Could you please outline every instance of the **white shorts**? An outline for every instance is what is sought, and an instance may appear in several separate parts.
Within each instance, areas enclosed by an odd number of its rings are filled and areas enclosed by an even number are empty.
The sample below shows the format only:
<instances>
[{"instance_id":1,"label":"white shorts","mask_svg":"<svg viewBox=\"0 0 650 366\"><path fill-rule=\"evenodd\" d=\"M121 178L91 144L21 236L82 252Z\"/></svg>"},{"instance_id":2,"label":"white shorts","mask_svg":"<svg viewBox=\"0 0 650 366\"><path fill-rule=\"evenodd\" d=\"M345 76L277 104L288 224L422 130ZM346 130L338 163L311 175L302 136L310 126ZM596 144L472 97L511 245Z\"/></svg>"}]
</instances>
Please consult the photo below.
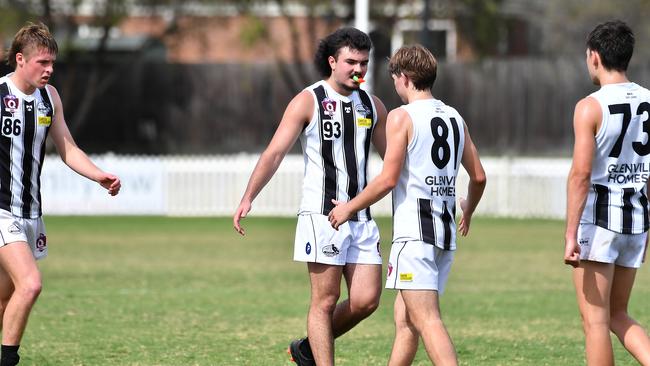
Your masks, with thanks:
<instances>
[{"instance_id":1,"label":"white shorts","mask_svg":"<svg viewBox=\"0 0 650 366\"><path fill-rule=\"evenodd\" d=\"M320 214L306 214L298 216L294 248L294 261L313 262L332 265L343 265L347 263L368 264L382 264L379 231L376 224L373 220L367 221L349 221L340 226L337 232L332 227L327 216Z\"/></svg>"},{"instance_id":2,"label":"white shorts","mask_svg":"<svg viewBox=\"0 0 650 366\"><path fill-rule=\"evenodd\" d=\"M35 259L38 260L46 257L48 252L45 226L41 217L34 219L30 219L18 217L5 210L0 210L0 247L15 242L27 242L31 249Z\"/></svg>"},{"instance_id":3,"label":"white shorts","mask_svg":"<svg viewBox=\"0 0 650 366\"><path fill-rule=\"evenodd\" d=\"M405 241L392 243L388 267L386 285L386 289L425 290L436 290L439 294L443 293L453 261L455 251L444 250L422 241Z\"/></svg>"},{"instance_id":4,"label":"white shorts","mask_svg":"<svg viewBox=\"0 0 650 366\"><path fill-rule=\"evenodd\" d=\"M623 234L611 231L593 224L580 224L578 229L577 238L580 248L580 259L598 262L611 263L624 267L636 268L640 267L643 259L646 245L647 232L639 234Z\"/></svg>"}]
</instances>

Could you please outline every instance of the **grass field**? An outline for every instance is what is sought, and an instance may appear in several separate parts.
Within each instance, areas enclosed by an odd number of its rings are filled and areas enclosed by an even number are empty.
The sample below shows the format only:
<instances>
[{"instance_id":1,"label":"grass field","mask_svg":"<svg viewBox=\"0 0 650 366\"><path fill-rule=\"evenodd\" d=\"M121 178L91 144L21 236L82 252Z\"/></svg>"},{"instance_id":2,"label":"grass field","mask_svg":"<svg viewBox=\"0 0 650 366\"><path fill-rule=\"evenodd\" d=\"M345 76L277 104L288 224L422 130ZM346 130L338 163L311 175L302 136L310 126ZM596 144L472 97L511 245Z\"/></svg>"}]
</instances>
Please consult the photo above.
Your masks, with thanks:
<instances>
[{"instance_id":1,"label":"grass field","mask_svg":"<svg viewBox=\"0 0 650 366\"><path fill-rule=\"evenodd\" d=\"M309 295L306 266L291 260L295 218L250 218L243 221L248 233L245 238L238 237L232 229L230 218L88 217L47 217L49 258L41 263L44 280L44 290L33 312L21 347L22 365L291 365L284 350L291 339L304 335ZM558 221L489 219L474 219L470 237L461 239L447 291L442 298L442 311L463 365L584 365L582 335L568 268L562 264L563 242L563 224ZM379 308L375 314L336 342L337 365L385 365L393 337L392 306L395 292L385 291ZM641 268L631 303L632 312L643 324L650 325L650 280L647 269ZM391 220L379 218L378 223L382 230L384 259L390 248ZM616 357L618 365L636 365L635 361L616 344ZM421 346L414 365L429 365Z\"/></svg>"}]
</instances>

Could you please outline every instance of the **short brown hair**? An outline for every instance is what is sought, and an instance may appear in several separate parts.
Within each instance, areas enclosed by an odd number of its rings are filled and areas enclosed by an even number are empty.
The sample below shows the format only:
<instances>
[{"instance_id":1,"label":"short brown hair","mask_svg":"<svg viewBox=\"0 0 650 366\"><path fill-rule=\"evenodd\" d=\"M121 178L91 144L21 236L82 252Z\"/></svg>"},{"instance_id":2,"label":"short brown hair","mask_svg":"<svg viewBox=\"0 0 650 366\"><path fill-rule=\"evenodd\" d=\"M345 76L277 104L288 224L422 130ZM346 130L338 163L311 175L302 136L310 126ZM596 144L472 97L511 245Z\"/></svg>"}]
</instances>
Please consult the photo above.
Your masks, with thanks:
<instances>
[{"instance_id":1,"label":"short brown hair","mask_svg":"<svg viewBox=\"0 0 650 366\"><path fill-rule=\"evenodd\" d=\"M391 75L396 75L403 74L411 80L417 90L424 90L431 89L435 81L437 74L437 61L431 52L423 46L416 44L417 45L403 46L390 58L388 68Z\"/></svg>"},{"instance_id":2,"label":"short brown hair","mask_svg":"<svg viewBox=\"0 0 650 366\"><path fill-rule=\"evenodd\" d=\"M14 38L11 46L7 52L8 57L7 62L12 68L16 69L16 56L19 52L24 54L39 48L43 48L56 55L58 51L58 46L54 38L50 32L47 26L42 23L35 24L30 22L28 23L17 32Z\"/></svg>"}]
</instances>

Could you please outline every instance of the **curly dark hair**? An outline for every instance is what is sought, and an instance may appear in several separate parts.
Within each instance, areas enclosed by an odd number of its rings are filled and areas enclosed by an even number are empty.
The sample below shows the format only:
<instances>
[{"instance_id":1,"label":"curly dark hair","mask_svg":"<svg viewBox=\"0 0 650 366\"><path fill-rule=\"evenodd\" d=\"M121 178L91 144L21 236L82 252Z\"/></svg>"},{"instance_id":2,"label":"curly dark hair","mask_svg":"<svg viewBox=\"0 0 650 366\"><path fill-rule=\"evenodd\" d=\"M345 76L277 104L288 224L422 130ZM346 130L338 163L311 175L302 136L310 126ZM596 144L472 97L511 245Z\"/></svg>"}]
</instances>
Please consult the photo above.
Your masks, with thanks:
<instances>
[{"instance_id":1,"label":"curly dark hair","mask_svg":"<svg viewBox=\"0 0 650 366\"><path fill-rule=\"evenodd\" d=\"M340 49L346 47L356 50L363 51L370 51L372 47L372 43L370 37L365 33L353 27L345 27L339 29L322 39L319 44L314 57L314 63L319 73L325 78L329 77L332 71L328 61L329 56L337 57Z\"/></svg>"}]
</instances>

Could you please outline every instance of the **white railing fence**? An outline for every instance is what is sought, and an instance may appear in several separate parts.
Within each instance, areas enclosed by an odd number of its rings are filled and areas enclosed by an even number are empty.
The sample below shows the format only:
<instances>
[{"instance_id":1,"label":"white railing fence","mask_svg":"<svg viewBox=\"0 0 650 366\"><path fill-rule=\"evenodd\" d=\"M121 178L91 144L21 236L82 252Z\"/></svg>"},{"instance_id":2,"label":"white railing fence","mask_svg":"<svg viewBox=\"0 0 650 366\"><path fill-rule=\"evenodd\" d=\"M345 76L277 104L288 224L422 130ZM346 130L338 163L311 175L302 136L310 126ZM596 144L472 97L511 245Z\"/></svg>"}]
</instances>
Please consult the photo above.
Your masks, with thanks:
<instances>
[{"instance_id":1,"label":"white railing fence","mask_svg":"<svg viewBox=\"0 0 650 366\"><path fill-rule=\"evenodd\" d=\"M42 181L42 195L45 214L150 215L193 216L230 216L236 208L259 155L242 154L225 156L127 156L105 155L91 157L104 170L120 175L123 187L119 196L111 197L98 185L79 176L64 165L57 156L48 156L43 168ZM486 192L477 210L477 215L517 217L563 218L566 201L566 178L570 165L570 159L514 158L483 158L483 162L488 178ZM296 214L300 200L303 170L303 160L301 155L290 155L285 158L278 171L253 204L251 215L274 215L291 216ZM374 215L391 215L390 195L373 206ZM374 177L381 169L381 160L374 155L369 162L369 174ZM457 196L463 196L466 192L467 176L463 170L458 179Z\"/></svg>"}]
</instances>

